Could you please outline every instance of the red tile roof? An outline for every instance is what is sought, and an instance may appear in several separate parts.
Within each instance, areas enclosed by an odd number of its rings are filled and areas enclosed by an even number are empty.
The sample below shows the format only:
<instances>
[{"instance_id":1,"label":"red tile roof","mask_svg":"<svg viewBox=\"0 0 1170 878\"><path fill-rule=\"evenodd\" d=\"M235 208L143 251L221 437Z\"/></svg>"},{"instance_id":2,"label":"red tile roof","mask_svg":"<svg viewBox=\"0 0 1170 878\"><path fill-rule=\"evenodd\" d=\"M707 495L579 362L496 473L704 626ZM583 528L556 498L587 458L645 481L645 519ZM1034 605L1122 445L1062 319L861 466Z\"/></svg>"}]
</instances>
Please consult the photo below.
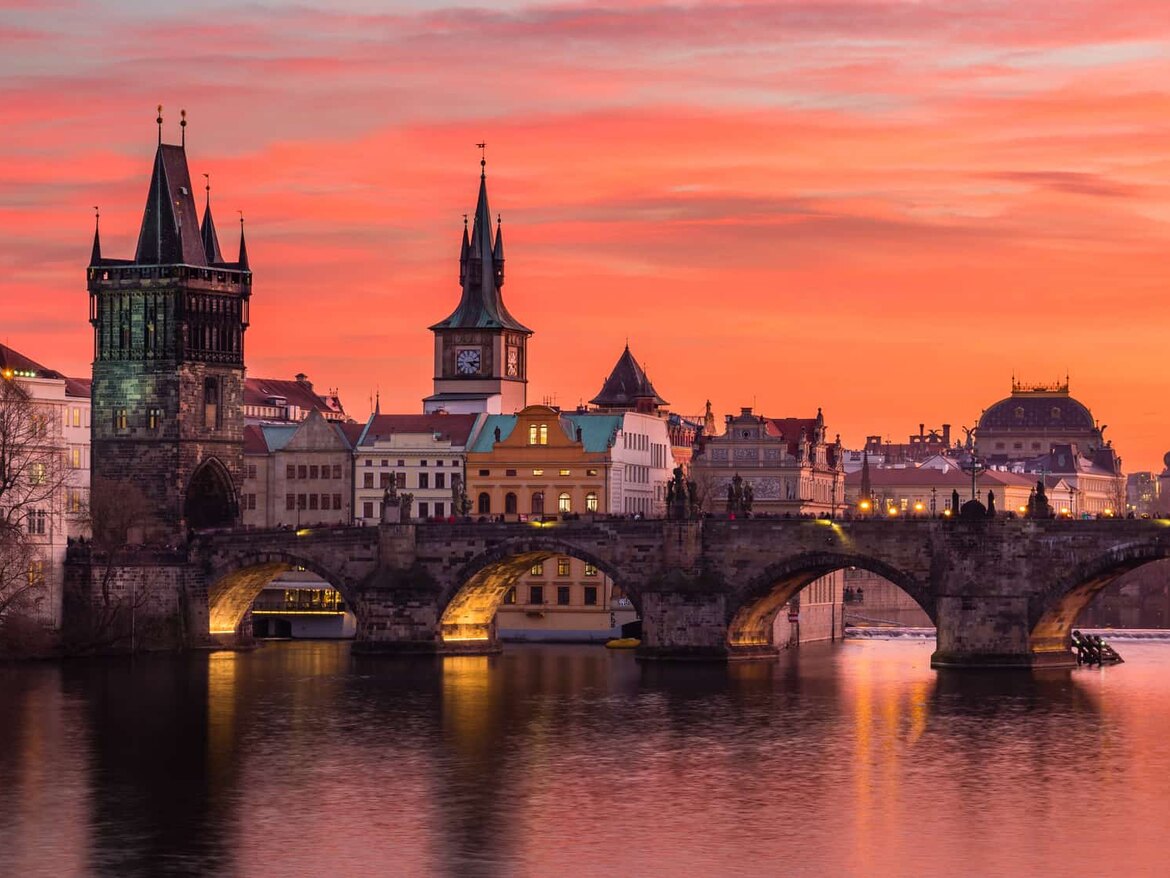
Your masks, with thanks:
<instances>
[{"instance_id":1,"label":"red tile roof","mask_svg":"<svg viewBox=\"0 0 1170 878\"><path fill-rule=\"evenodd\" d=\"M344 415L344 410L337 395L320 395L315 392L310 381L304 381L248 377L244 381L243 405L259 406L268 405L271 397L283 397L289 406L295 406L305 411L319 411L323 414Z\"/></svg>"},{"instance_id":2,"label":"red tile roof","mask_svg":"<svg viewBox=\"0 0 1170 878\"><path fill-rule=\"evenodd\" d=\"M245 454L268 454L268 447L260 427L255 425L246 425L244 428L243 441Z\"/></svg>"},{"instance_id":3,"label":"red tile roof","mask_svg":"<svg viewBox=\"0 0 1170 878\"><path fill-rule=\"evenodd\" d=\"M405 415L383 414L372 415L367 425L361 442L362 446L371 445L379 438L397 434L409 434L438 433L447 438L455 445L465 445L478 416L474 414L450 414L435 413L419 415Z\"/></svg>"}]
</instances>

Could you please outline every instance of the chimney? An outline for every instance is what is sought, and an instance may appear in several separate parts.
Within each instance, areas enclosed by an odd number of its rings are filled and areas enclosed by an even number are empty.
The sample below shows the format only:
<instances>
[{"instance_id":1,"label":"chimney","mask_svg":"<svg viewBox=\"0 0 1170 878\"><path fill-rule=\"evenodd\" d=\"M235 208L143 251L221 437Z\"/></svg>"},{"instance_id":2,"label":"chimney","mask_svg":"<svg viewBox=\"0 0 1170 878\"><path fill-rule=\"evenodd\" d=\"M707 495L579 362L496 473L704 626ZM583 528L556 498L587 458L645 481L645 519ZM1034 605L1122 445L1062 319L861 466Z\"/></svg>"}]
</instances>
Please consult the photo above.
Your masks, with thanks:
<instances>
[{"instance_id":1,"label":"chimney","mask_svg":"<svg viewBox=\"0 0 1170 878\"><path fill-rule=\"evenodd\" d=\"M305 373L298 373L294 376L297 383L302 385L306 387L311 390L312 386Z\"/></svg>"},{"instance_id":2,"label":"chimney","mask_svg":"<svg viewBox=\"0 0 1170 878\"><path fill-rule=\"evenodd\" d=\"M942 424L942 441L945 448L950 446L950 424Z\"/></svg>"},{"instance_id":3,"label":"chimney","mask_svg":"<svg viewBox=\"0 0 1170 878\"><path fill-rule=\"evenodd\" d=\"M919 436L922 440L925 436L924 423L920 423Z\"/></svg>"},{"instance_id":4,"label":"chimney","mask_svg":"<svg viewBox=\"0 0 1170 878\"><path fill-rule=\"evenodd\" d=\"M752 415L752 407L741 407L741 417L748 417Z\"/></svg>"}]
</instances>

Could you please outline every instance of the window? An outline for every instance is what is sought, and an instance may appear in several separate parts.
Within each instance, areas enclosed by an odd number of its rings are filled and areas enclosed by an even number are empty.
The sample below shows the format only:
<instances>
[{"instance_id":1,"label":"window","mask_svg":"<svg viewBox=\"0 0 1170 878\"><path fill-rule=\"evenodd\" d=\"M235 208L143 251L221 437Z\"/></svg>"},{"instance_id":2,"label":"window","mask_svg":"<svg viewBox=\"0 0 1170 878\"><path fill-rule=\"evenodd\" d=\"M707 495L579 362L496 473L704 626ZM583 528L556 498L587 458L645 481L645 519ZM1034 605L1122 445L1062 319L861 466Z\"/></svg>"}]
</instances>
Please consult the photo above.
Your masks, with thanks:
<instances>
[{"instance_id":1,"label":"window","mask_svg":"<svg viewBox=\"0 0 1170 878\"><path fill-rule=\"evenodd\" d=\"M441 502L436 502L434 506L434 513L435 517L440 518L444 517L444 504Z\"/></svg>"},{"instance_id":2,"label":"window","mask_svg":"<svg viewBox=\"0 0 1170 878\"><path fill-rule=\"evenodd\" d=\"M315 479L319 478L319 467L316 465L311 465L309 468L309 479Z\"/></svg>"},{"instance_id":3,"label":"window","mask_svg":"<svg viewBox=\"0 0 1170 878\"><path fill-rule=\"evenodd\" d=\"M443 464L442 460L438 460L434 463L436 467L441 467L444 465Z\"/></svg>"},{"instance_id":4,"label":"window","mask_svg":"<svg viewBox=\"0 0 1170 878\"><path fill-rule=\"evenodd\" d=\"M538 562L531 567L530 574L533 576L544 576L544 566L543 562Z\"/></svg>"},{"instance_id":5,"label":"window","mask_svg":"<svg viewBox=\"0 0 1170 878\"><path fill-rule=\"evenodd\" d=\"M421 460L419 465L421 466L419 467L427 467L429 462L425 460Z\"/></svg>"},{"instance_id":6,"label":"window","mask_svg":"<svg viewBox=\"0 0 1170 878\"><path fill-rule=\"evenodd\" d=\"M518 507L517 495L512 492L508 492L505 497L505 514L513 515L517 513Z\"/></svg>"},{"instance_id":7,"label":"window","mask_svg":"<svg viewBox=\"0 0 1170 878\"><path fill-rule=\"evenodd\" d=\"M314 510L318 510L318 494L309 494L308 497L309 509Z\"/></svg>"},{"instance_id":8,"label":"window","mask_svg":"<svg viewBox=\"0 0 1170 878\"><path fill-rule=\"evenodd\" d=\"M373 502L363 502L363 518L368 519L372 519L374 516L373 506Z\"/></svg>"},{"instance_id":9,"label":"window","mask_svg":"<svg viewBox=\"0 0 1170 878\"><path fill-rule=\"evenodd\" d=\"M559 475L563 477L572 475L570 469L559 469Z\"/></svg>"},{"instance_id":10,"label":"window","mask_svg":"<svg viewBox=\"0 0 1170 878\"><path fill-rule=\"evenodd\" d=\"M544 511L544 497L543 492L533 492L531 499L531 513L534 515L543 515Z\"/></svg>"},{"instance_id":11,"label":"window","mask_svg":"<svg viewBox=\"0 0 1170 878\"><path fill-rule=\"evenodd\" d=\"M297 494L284 494L284 509L297 509Z\"/></svg>"},{"instance_id":12,"label":"window","mask_svg":"<svg viewBox=\"0 0 1170 878\"><path fill-rule=\"evenodd\" d=\"M154 431L158 430L161 424L163 412L160 408L149 408L147 415L147 426L149 430Z\"/></svg>"},{"instance_id":13,"label":"window","mask_svg":"<svg viewBox=\"0 0 1170 878\"><path fill-rule=\"evenodd\" d=\"M391 477L391 473L379 473L379 488L385 489L390 487Z\"/></svg>"},{"instance_id":14,"label":"window","mask_svg":"<svg viewBox=\"0 0 1170 878\"><path fill-rule=\"evenodd\" d=\"M587 511L594 512L598 511L598 496L595 492L587 493L585 503Z\"/></svg>"},{"instance_id":15,"label":"window","mask_svg":"<svg viewBox=\"0 0 1170 878\"><path fill-rule=\"evenodd\" d=\"M331 510L331 495L327 494L321 494L320 499L321 509L326 510Z\"/></svg>"},{"instance_id":16,"label":"window","mask_svg":"<svg viewBox=\"0 0 1170 878\"><path fill-rule=\"evenodd\" d=\"M297 494L297 509L303 510L307 508L306 495L304 494Z\"/></svg>"},{"instance_id":17,"label":"window","mask_svg":"<svg viewBox=\"0 0 1170 878\"><path fill-rule=\"evenodd\" d=\"M584 575L587 577L596 577L598 572L596 566L586 562L584 570Z\"/></svg>"},{"instance_id":18,"label":"window","mask_svg":"<svg viewBox=\"0 0 1170 878\"><path fill-rule=\"evenodd\" d=\"M397 459L396 463L397 467L401 468L405 466L405 462L404 459Z\"/></svg>"},{"instance_id":19,"label":"window","mask_svg":"<svg viewBox=\"0 0 1170 878\"><path fill-rule=\"evenodd\" d=\"M557 559L557 577L568 577L571 573L571 559L562 557Z\"/></svg>"},{"instance_id":20,"label":"window","mask_svg":"<svg viewBox=\"0 0 1170 878\"><path fill-rule=\"evenodd\" d=\"M295 465L290 464L286 466L286 479L290 480L294 480L296 477L296 470Z\"/></svg>"},{"instance_id":21,"label":"window","mask_svg":"<svg viewBox=\"0 0 1170 878\"><path fill-rule=\"evenodd\" d=\"M123 431L127 429L128 423L128 418L127 409L121 408L114 411L114 428L118 431Z\"/></svg>"},{"instance_id":22,"label":"window","mask_svg":"<svg viewBox=\"0 0 1170 878\"><path fill-rule=\"evenodd\" d=\"M506 591L503 601L504 604L513 605L516 603L516 594L515 589L513 586Z\"/></svg>"},{"instance_id":23,"label":"window","mask_svg":"<svg viewBox=\"0 0 1170 878\"><path fill-rule=\"evenodd\" d=\"M429 517L429 504L426 502L420 502L418 505L418 510L419 517L425 519Z\"/></svg>"},{"instance_id":24,"label":"window","mask_svg":"<svg viewBox=\"0 0 1170 878\"><path fill-rule=\"evenodd\" d=\"M381 459L380 464L381 467L387 467L388 465L388 460L386 459Z\"/></svg>"},{"instance_id":25,"label":"window","mask_svg":"<svg viewBox=\"0 0 1170 878\"><path fill-rule=\"evenodd\" d=\"M324 479L326 480L330 478L330 474L331 470L329 465L322 465L320 468L320 478Z\"/></svg>"},{"instance_id":26,"label":"window","mask_svg":"<svg viewBox=\"0 0 1170 878\"><path fill-rule=\"evenodd\" d=\"M584 604L587 606L596 606L598 602L598 590L596 586L584 586Z\"/></svg>"},{"instance_id":27,"label":"window","mask_svg":"<svg viewBox=\"0 0 1170 878\"><path fill-rule=\"evenodd\" d=\"M255 493L250 493L245 495L246 499L246 505L248 510L253 511L256 509L256 497Z\"/></svg>"},{"instance_id":28,"label":"window","mask_svg":"<svg viewBox=\"0 0 1170 878\"><path fill-rule=\"evenodd\" d=\"M44 585L44 564L43 560L37 559L29 561L28 570L28 585L31 587L38 587Z\"/></svg>"},{"instance_id":29,"label":"window","mask_svg":"<svg viewBox=\"0 0 1170 878\"><path fill-rule=\"evenodd\" d=\"M543 586L537 585L529 586L529 604L534 604L539 605L543 604Z\"/></svg>"},{"instance_id":30,"label":"window","mask_svg":"<svg viewBox=\"0 0 1170 878\"><path fill-rule=\"evenodd\" d=\"M70 451L70 464L72 469L81 469L81 447L72 447Z\"/></svg>"},{"instance_id":31,"label":"window","mask_svg":"<svg viewBox=\"0 0 1170 878\"><path fill-rule=\"evenodd\" d=\"M571 512L571 499L570 494L566 492L561 492L558 498L558 508L561 513L567 513Z\"/></svg>"},{"instance_id":32,"label":"window","mask_svg":"<svg viewBox=\"0 0 1170 878\"><path fill-rule=\"evenodd\" d=\"M435 473L434 486L437 489L441 489L446 487L446 481L445 483L446 473Z\"/></svg>"},{"instance_id":33,"label":"window","mask_svg":"<svg viewBox=\"0 0 1170 878\"><path fill-rule=\"evenodd\" d=\"M46 531L46 514L44 510L39 509L35 510L30 510L27 517L27 530L29 534L40 535L44 535Z\"/></svg>"},{"instance_id":34,"label":"window","mask_svg":"<svg viewBox=\"0 0 1170 878\"><path fill-rule=\"evenodd\" d=\"M483 477L486 476L490 476L490 470L484 469L480 469L478 472L479 476Z\"/></svg>"},{"instance_id":35,"label":"window","mask_svg":"<svg viewBox=\"0 0 1170 878\"><path fill-rule=\"evenodd\" d=\"M215 429L219 427L219 417L220 387L216 378L206 378L204 382L204 428Z\"/></svg>"},{"instance_id":36,"label":"window","mask_svg":"<svg viewBox=\"0 0 1170 878\"><path fill-rule=\"evenodd\" d=\"M395 483L397 488L401 489L405 489L406 485L406 472L395 472Z\"/></svg>"},{"instance_id":37,"label":"window","mask_svg":"<svg viewBox=\"0 0 1170 878\"><path fill-rule=\"evenodd\" d=\"M587 469L586 473L588 477L589 476L594 477L598 475L598 469Z\"/></svg>"},{"instance_id":38,"label":"window","mask_svg":"<svg viewBox=\"0 0 1170 878\"><path fill-rule=\"evenodd\" d=\"M72 410L72 427L81 427L81 412L80 408L74 407Z\"/></svg>"},{"instance_id":39,"label":"window","mask_svg":"<svg viewBox=\"0 0 1170 878\"><path fill-rule=\"evenodd\" d=\"M298 465L298 479L308 479L308 470L306 465Z\"/></svg>"},{"instance_id":40,"label":"window","mask_svg":"<svg viewBox=\"0 0 1170 878\"><path fill-rule=\"evenodd\" d=\"M364 473L363 484L364 488L374 488L374 475L371 471L370 473Z\"/></svg>"},{"instance_id":41,"label":"window","mask_svg":"<svg viewBox=\"0 0 1170 878\"><path fill-rule=\"evenodd\" d=\"M491 502L489 494L485 492L481 492L478 496L477 501L477 510L479 515L488 515L491 511Z\"/></svg>"},{"instance_id":42,"label":"window","mask_svg":"<svg viewBox=\"0 0 1170 878\"><path fill-rule=\"evenodd\" d=\"M506 469L506 476L511 477L515 477L517 474L517 470L513 469Z\"/></svg>"},{"instance_id":43,"label":"window","mask_svg":"<svg viewBox=\"0 0 1170 878\"><path fill-rule=\"evenodd\" d=\"M535 468L531 471L533 476L543 476L544 472L543 468Z\"/></svg>"},{"instance_id":44,"label":"window","mask_svg":"<svg viewBox=\"0 0 1170 878\"><path fill-rule=\"evenodd\" d=\"M557 604L561 606L567 606L570 602L570 586L557 586Z\"/></svg>"},{"instance_id":45,"label":"window","mask_svg":"<svg viewBox=\"0 0 1170 878\"><path fill-rule=\"evenodd\" d=\"M427 489L429 486L429 474L420 472L418 475L418 487L421 489Z\"/></svg>"},{"instance_id":46,"label":"window","mask_svg":"<svg viewBox=\"0 0 1170 878\"><path fill-rule=\"evenodd\" d=\"M332 479L341 479L342 475L342 468L341 464L334 464L332 467Z\"/></svg>"},{"instance_id":47,"label":"window","mask_svg":"<svg viewBox=\"0 0 1170 878\"><path fill-rule=\"evenodd\" d=\"M47 477L47 469L44 463L38 462L32 464L31 469L30 478L33 485L41 485L45 484Z\"/></svg>"},{"instance_id":48,"label":"window","mask_svg":"<svg viewBox=\"0 0 1170 878\"><path fill-rule=\"evenodd\" d=\"M333 499L333 510L342 510L341 497L343 496L339 493L335 493L332 495Z\"/></svg>"},{"instance_id":49,"label":"window","mask_svg":"<svg viewBox=\"0 0 1170 878\"><path fill-rule=\"evenodd\" d=\"M246 477L249 479L257 479L257 464L247 464L247 473Z\"/></svg>"}]
</instances>

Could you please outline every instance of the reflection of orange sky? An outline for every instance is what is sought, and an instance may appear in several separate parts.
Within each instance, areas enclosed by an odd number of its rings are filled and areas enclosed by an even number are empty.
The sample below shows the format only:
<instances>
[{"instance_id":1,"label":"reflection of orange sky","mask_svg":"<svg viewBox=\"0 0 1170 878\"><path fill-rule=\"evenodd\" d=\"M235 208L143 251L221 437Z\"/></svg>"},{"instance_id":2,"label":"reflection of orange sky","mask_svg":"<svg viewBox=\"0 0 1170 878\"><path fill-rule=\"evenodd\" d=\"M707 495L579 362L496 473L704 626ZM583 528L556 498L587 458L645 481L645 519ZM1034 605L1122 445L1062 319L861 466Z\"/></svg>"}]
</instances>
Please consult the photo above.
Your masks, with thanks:
<instances>
[{"instance_id":1,"label":"reflection of orange sky","mask_svg":"<svg viewBox=\"0 0 1170 878\"><path fill-rule=\"evenodd\" d=\"M1071 372L1074 393L1105 423L1130 469L1155 467L1170 441L1163 397L1164 280L1170 272L1166 140L1170 59L1161 49L1170 22L1155 3L1001 4L700 4L686 13L653 5L525 7L457 14L442 10L371 13L367 2L257 11L215 1L184 19L106 8L63 15L34 3L4 15L6 100L0 110L0 293L6 301L2 340L55 368L84 374L90 355L83 276L92 204L101 204L106 255L131 256L150 166L155 102L164 101L172 137L180 105L189 109L192 173L211 171L224 250L235 252L234 209L246 209L256 288L247 359L252 374L288 376L303 369L320 386L338 385L352 414L362 418L377 387L385 410L415 411L432 386L429 325L454 307L460 215L473 207L478 139L487 139L492 207L504 214L509 259L506 294L511 310L533 329L529 397L572 405L596 392L626 337L676 411L699 412L708 397L720 414L747 403L779 416L824 409L831 430L857 446L868 432L899 439L920 423L965 425L1006 392L1011 374L1042 381Z\"/></svg>"}]
</instances>

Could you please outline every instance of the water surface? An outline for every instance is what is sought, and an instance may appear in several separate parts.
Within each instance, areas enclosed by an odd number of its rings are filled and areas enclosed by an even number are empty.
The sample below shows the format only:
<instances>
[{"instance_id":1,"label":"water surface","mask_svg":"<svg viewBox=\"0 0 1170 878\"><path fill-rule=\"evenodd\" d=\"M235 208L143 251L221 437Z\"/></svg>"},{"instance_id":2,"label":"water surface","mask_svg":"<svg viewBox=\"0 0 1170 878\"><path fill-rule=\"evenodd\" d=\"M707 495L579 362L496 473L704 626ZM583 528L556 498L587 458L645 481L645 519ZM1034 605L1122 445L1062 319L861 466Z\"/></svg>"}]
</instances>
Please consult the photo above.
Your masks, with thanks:
<instances>
[{"instance_id":1,"label":"water surface","mask_svg":"<svg viewBox=\"0 0 1170 878\"><path fill-rule=\"evenodd\" d=\"M928 666L933 641L804 646L769 664L696 665L648 664L597 647L523 646L496 657L421 660L351 657L347 643L288 643L243 653L140 658L132 661L0 667L0 876L617 875L1170 875L1170 644L1126 643L1122 667L1042 674L932 672Z\"/></svg>"}]
</instances>

